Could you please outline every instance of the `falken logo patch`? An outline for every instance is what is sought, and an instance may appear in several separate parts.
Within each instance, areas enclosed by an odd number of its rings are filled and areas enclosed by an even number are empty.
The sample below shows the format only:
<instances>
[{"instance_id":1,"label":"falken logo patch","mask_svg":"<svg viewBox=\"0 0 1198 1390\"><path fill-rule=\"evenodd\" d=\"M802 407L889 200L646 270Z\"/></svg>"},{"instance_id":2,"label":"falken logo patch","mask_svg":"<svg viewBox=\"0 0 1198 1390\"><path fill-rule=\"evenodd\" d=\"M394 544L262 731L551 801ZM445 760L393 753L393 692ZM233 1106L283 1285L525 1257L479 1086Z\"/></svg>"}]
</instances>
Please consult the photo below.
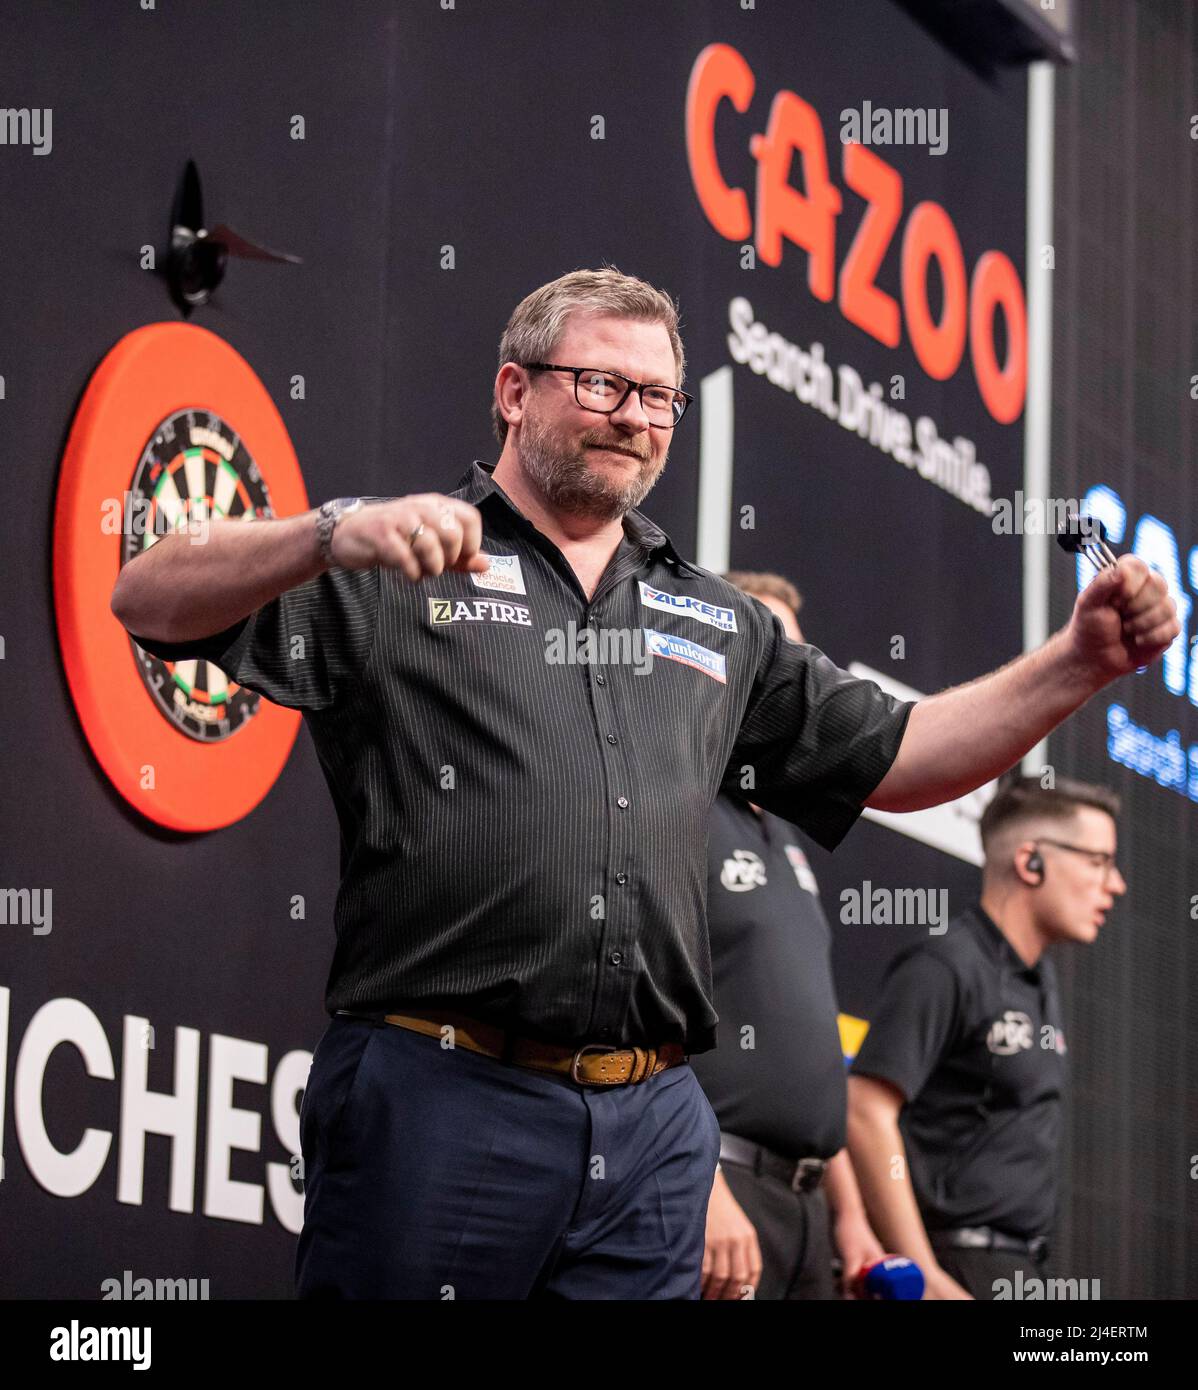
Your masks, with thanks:
<instances>
[{"instance_id":1,"label":"falken logo patch","mask_svg":"<svg viewBox=\"0 0 1198 1390\"><path fill-rule=\"evenodd\" d=\"M722 683L726 683L726 659L724 655L681 637L645 628L648 652L654 657L675 661L701 671Z\"/></svg>"},{"instance_id":2,"label":"falken logo patch","mask_svg":"<svg viewBox=\"0 0 1198 1390\"><path fill-rule=\"evenodd\" d=\"M482 573L471 573L470 577L477 587L521 594L526 594L519 556L503 554L488 554L489 568Z\"/></svg>"},{"instance_id":3,"label":"falken logo patch","mask_svg":"<svg viewBox=\"0 0 1198 1390\"><path fill-rule=\"evenodd\" d=\"M532 627L530 610L526 606L487 598L471 599L436 598L429 597L429 619L433 626L458 622L497 622Z\"/></svg>"},{"instance_id":4,"label":"falken logo patch","mask_svg":"<svg viewBox=\"0 0 1198 1390\"><path fill-rule=\"evenodd\" d=\"M690 595L675 594L655 588L642 581L638 581L642 605L654 609L690 617L724 631L734 632L738 630L733 609L713 605Z\"/></svg>"}]
</instances>

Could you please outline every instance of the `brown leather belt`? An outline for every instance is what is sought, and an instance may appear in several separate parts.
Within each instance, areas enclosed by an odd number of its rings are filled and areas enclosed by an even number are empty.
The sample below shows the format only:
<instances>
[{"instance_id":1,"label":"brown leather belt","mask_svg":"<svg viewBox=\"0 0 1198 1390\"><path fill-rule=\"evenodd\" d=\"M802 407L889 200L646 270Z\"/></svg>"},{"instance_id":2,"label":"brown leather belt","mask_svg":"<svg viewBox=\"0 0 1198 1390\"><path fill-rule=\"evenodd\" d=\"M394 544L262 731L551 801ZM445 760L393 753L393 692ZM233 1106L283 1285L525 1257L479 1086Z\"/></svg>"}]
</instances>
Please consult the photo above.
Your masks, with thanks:
<instances>
[{"instance_id":1,"label":"brown leather belt","mask_svg":"<svg viewBox=\"0 0 1198 1390\"><path fill-rule=\"evenodd\" d=\"M576 1047L516 1036L495 1025L448 1011L420 1011L382 1016L384 1022L440 1039L452 1038L452 1044L513 1065L563 1075L580 1085L603 1086L639 1084L662 1071L687 1061L681 1044L667 1043L655 1048L627 1047L621 1048L595 1042Z\"/></svg>"}]
</instances>

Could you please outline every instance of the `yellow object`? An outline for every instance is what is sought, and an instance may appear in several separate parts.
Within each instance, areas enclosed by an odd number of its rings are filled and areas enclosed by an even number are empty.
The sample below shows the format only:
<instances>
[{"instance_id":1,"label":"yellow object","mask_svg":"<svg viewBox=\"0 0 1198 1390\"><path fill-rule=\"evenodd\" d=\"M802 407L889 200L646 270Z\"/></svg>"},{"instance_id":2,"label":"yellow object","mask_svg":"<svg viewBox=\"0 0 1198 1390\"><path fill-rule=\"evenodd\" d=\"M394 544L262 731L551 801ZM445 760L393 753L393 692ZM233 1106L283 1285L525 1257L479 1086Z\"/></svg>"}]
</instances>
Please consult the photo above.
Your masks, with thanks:
<instances>
[{"instance_id":1,"label":"yellow object","mask_svg":"<svg viewBox=\"0 0 1198 1390\"><path fill-rule=\"evenodd\" d=\"M837 1016L842 1049L846 1062L851 1062L859 1050L869 1028L869 1021L842 1013Z\"/></svg>"}]
</instances>

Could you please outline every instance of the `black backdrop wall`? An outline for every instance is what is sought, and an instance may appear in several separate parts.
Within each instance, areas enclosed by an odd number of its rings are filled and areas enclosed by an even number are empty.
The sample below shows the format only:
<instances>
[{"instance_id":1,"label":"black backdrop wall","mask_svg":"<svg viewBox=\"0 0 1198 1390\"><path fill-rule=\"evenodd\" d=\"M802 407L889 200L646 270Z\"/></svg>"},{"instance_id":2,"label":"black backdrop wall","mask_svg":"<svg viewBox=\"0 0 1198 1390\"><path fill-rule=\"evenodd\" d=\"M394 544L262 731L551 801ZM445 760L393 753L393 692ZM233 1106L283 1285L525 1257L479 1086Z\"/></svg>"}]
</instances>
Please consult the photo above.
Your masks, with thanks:
<instances>
[{"instance_id":1,"label":"black backdrop wall","mask_svg":"<svg viewBox=\"0 0 1198 1390\"><path fill-rule=\"evenodd\" d=\"M1117 922L1093 950L1062 956L1075 1080L1061 1250L1071 1270L1101 1272L1103 1296L1192 1297L1198 1288L1198 1209L1194 1139L1198 1132L1198 1023L1192 1005L1198 957L1194 937L1198 858L1194 803L1198 792L1198 662L1189 603L1198 588L1198 475L1192 374L1198 361L1198 251L1192 229L1198 202L1193 119L1198 107L1198 13L1193 5L1153 3L1130 6L1104 2L1079 6L1079 65L1059 76L1057 108L1053 491L1081 499L1092 489L1113 524L1122 519L1121 548L1134 549L1174 575L1180 606L1189 616L1172 669L1155 669L1102 693L1048 741L1051 762L1116 786L1124 799L1119 856L1135 873ZM1071 574L1058 566L1050 609L1054 626L1064 622L1077 592ZM1189 794L1172 785L1176 768L1158 753L1169 734L1188 754ZM1118 708L1151 737L1157 756L1113 737L1123 730Z\"/></svg>"},{"instance_id":2,"label":"black backdrop wall","mask_svg":"<svg viewBox=\"0 0 1198 1390\"><path fill-rule=\"evenodd\" d=\"M337 874L336 821L305 733L261 806L225 830L181 835L135 812L113 788L89 749L64 674L55 628L51 559L58 466L86 382L111 346L138 326L180 318L141 248L163 248L171 200L186 158L199 165L208 219L304 257L302 268L235 262L214 300L193 319L237 348L270 392L294 444L310 498L451 488L472 457L496 457L487 416L498 338L514 303L547 278L606 259L679 297L693 389L702 397L645 509L693 554L702 485L731 463L729 561L790 574L804 591L806 636L836 659L927 692L989 670L1020 650L1020 540L994 534L984 503L1014 494L1022 478L1023 417L984 398L971 344L935 376L903 290L902 252L939 228L949 270L932 260L925 291L934 322L954 295L952 239L959 240L967 295L988 252L1024 281L1025 73L979 76L887 0L742 8L732 0L649 7L619 0L596 11L548 3L241 5L212 0L153 9L51 3L10 17L0 74L8 103L53 110L53 148L0 147L0 417L4 759L0 886L53 892L53 930L0 926L0 1220L13 1258L0 1263L0 1295L98 1297L105 1278L207 1277L212 1297L287 1296L302 1198L290 1175L307 1057L320 1034ZM1074 1273L1102 1278L1104 1293L1178 1294L1185 1286L1177 1236L1158 1259L1132 1238L1131 1190L1155 1173L1162 1224L1195 1207L1176 1166L1193 1145L1179 1123L1118 1168L1120 1197L1099 1216L1105 1184L1071 1209ZM881 242L875 283L900 307L897 345L858 325L841 278L868 205L840 143L843 110L873 107L947 110L947 149L895 144L871 150L902 178L896 225ZM831 217L830 290L816 292L805 250L783 235L773 255L766 224L786 200L759 200L753 135L769 131L782 92L812 107L841 212ZM970 806L945 836L863 822L834 856L811 852L833 918L841 889L864 883L946 889L954 913L977 892L976 852L968 848ZM747 191L748 228L718 228L688 158L687 96L710 44L732 47L754 77L744 111L726 98L708 127L724 182ZM842 1009L865 1019L883 965L915 928L842 924L835 949ZM926 442L885 448L843 427L849 368ZM1176 1099L1195 1055L1184 1048L1119 1052L1127 1091L1156 1075ZM1084 1055L1105 1004L1076 988L1074 1058L1084 1096L1102 1086L1101 1066ZM830 367L825 411L785 386L800 349L811 382L816 343ZM1111 1129L1075 1128L1075 1170L1108 1171ZM1180 981L1194 981L1183 921L1159 922ZM1193 824L1187 802L1152 803L1176 846ZM1021 325L998 312L992 337L1000 367L1019 346ZM777 177L810 194L823 180L797 159ZM1095 965L1131 949L1131 910L1121 944L1094 947ZM1145 978L1137 1007L1149 1015L1166 996ZM1056 755L1062 771L1086 762L1081 742ZM1099 754L1090 775L1123 774ZM132 458L113 460L114 477L132 477ZM159 717L131 700L129 721Z\"/></svg>"}]
</instances>

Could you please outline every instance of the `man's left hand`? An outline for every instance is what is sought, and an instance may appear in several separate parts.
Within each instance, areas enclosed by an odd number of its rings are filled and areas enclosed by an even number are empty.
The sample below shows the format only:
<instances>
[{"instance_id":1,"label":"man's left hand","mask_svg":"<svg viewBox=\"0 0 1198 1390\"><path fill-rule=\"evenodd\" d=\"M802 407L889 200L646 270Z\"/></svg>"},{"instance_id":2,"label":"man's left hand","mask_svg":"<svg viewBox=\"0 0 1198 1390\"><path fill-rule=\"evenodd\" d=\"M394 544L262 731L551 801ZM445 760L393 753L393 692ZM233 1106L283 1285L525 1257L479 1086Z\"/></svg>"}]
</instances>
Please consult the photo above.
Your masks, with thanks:
<instances>
[{"instance_id":1,"label":"man's left hand","mask_svg":"<svg viewBox=\"0 0 1198 1390\"><path fill-rule=\"evenodd\" d=\"M857 1298L855 1287L857 1276L863 1268L885 1257L886 1253L863 1213L855 1216L846 1216L836 1220L834 1227L835 1242L842 1261L841 1292L846 1299Z\"/></svg>"},{"instance_id":2,"label":"man's left hand","mask_svg":"<svg viewBox=\"0 0 1198 1390\"><path fill-rule=\"evenodd\" d=\"M1122 555L1114 568L1103 568L1078 595L1067 631L1076 659L1101 684L1145 666L1160 657L1181 631L1175 604L1169 596L1164 578L1135 556Z\"/></svg>"}]
</instances>

